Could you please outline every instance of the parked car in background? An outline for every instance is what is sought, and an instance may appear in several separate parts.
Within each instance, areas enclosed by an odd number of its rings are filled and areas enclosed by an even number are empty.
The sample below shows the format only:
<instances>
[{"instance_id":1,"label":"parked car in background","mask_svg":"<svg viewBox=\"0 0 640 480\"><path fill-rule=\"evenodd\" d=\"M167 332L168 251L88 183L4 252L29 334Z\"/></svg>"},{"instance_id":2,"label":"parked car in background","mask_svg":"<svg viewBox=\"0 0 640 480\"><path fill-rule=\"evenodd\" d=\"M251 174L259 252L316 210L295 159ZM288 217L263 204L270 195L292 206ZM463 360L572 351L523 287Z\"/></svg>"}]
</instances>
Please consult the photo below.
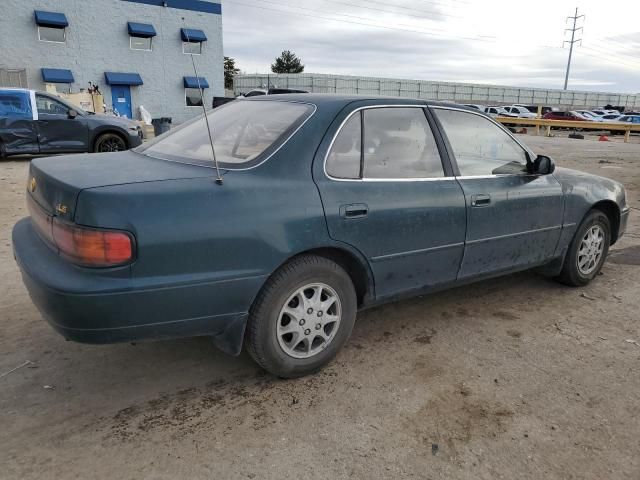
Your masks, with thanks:
<instances>
[{"instance_id":1,"label":"parked car in background","mask_svg":"<svg viewBox=\"0 0 640 480\"><path fill-rule=\"evenodd\" d=\"M566 284L583 286L598 276L610 246L624 233L629 212L623 185L609 179L555 167L551 158L536 154L488 116L456 105L399 98L317 95L282 95L229 103L208 113L220 171L218 175L203 116L194 119L132 151L109 154L35 159L30 165L27 200L31 217L18 221L13 230L13 249L30 296L52 326L66 338L87 343L107 343L204 335L227 352L238 355L243 345L260 366L281 377L295 377L315 372L331 360L348 340L359 308L536 267Z\"/></svg>"},{"instance_id":2,"label":"parked car in background","mask_svg":"<svg viewBox=\"0 0 640 480\"><path fill-rule=\"evenodd\" d=\"M486 107L482 105L476 104L463 104L463 106L465 106L481 112L484 112Z\"/></svg>"},{"instance_id":3,"label":"parked car in background","mask_svg":"<svg viewBox=\"0 0 640 480\"><path fill-rule=\"evenodd\" d=\"M616 121L621 123L625 123L640 124L640 115L621 115Z\"/></svg>"},{"instance_id":4,"label":"parked car in background","mask_svg":"<svg viewBox=\"0 0 640 480\"><path fill-rule=\"evenodd\" d=\"M608 122L612 121L616 121L622 116L618 114L606 114L599 117L602 120L600 121Z\"/></svg>"},{"instance_id":5,"label":"parked car in background","mask_svg":"<svg viewBox=\"0 0 640 480\"><path fill-rule=\"evenodd\" d=\"M590 111L586 110L576 110L571 112L578 116L579 116L588 121L601 122L604 120L601 117L594 113Z\"/></svg>"},{"instance_id":6,"label":"parked car in background","mask_svg":"<svg viewBox=\"0 0 640 480\"><path fill-rule=\"evenodd\" d=\"M553 111L549 112L543 116L543 119L550 120L555 120L576 121L585 121L585 118L577 115L573 112L563 111Z\"/></svg>"},{"instance_id":7,"label":"parked car in background","mask_svg":"<svg viewBox=\"0 0 640 480\"><path fill-rule=\"evenodd\" d=\"M19 154L36 154L90 152L114 152L136 147L142 143L142 131L139 125L123 117L115 117L87 112L52 94L24 89L10 89L0 88L0 157Z\"/></svg>"},{"instance_id":8,"label":"parked car in background","mask_svg":"<svg viewBox=\"0 0 640 480\"><path fill-rule=\"evenodd\" d=\"M521 107L525 107L529 112L534 113L537 115L539 106L537 105L514 104L513 106ZM540 108L542 116L543 115L553 110L551 107L546 106L541 106Z\"/></svg>"},{"instance_id":9,"label":"parked car in background","mask_svg":"<svg viewBox=\"0 0 640 480\"><path fill-rule=\"evenodd\" d=\"M500 106L487 106L489 107L485 107L484 113L485 113L494 118L499 116L517 118L517 115L509 113L506 109Z\"/></svg>"},{"instance_id":10,"label":"parked car in background","mask_svg":"<svg viewBox=\"0 0 640 480\"><path fill-rule=\"evenodd\" d=\"M254 89L244 94L242 94L237 98L248 98L256 96L271 95L287 94L298 93L308 93L307 91L303 90L283 88L271 88L267 89Z\"/></svg>"},{"instance_id":11,"label":"parked car in background","mask_svg":"<svg viewBox=\"0 0 640 480\"><path fill-rule=\"evenodd\" d=\"M212 108L216 108L223 105L235 100L237 99L234 97L213 97L212 104Z\"/></svg>"},{"instance_id":12,"label":"parked car in background","mask_svg":"<svg viewBox=\"0 0 640 480\"><path fill-rule=\"evenodd\" d=\"M520 118L525 118L529 119L538 117L537 114L529 111L526 107L522 106L508 106L504 107L507 112Z\"/></svg>"},{"instance_id":13,"label":"parked car in background","mask_svg":"<svg viewBox=\"0 0 640 480\"><path fill-rule=\"evenodd\" d=\"M616 110L606 109L592 109L594 110L590 110L597 115L601 116L610 115L621 115L620 111Z\"/></svg>"}]
</instances>

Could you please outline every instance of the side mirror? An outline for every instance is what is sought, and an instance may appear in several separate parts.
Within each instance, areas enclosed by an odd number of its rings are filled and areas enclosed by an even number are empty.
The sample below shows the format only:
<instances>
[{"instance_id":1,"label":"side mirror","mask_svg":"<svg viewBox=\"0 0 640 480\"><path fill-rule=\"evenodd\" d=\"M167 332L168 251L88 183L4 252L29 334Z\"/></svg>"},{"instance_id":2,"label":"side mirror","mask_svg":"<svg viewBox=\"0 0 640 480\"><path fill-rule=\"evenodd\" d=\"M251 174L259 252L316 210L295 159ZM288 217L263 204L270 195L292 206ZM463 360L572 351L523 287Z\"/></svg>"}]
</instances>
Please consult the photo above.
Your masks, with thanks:
<instances>
[{"instance_id":1,"label":"side mirror","mask_svg":"<svg viewBox=\"0 0 640 480\"><path fill-rule=\"evenodd\" d=\"M68 114L68 118L70 119L74 119L77 117L78 113L77 111L73 109L69 109Z\"/></svg>"},{"instance_id":2,"label":"side mirror","mask_svg":"<svg viewBox=\"0 0 640 480\"><path fill-rule=\"evenodd\" d=\"M552 174L555 170L555 163L550 157L542 155L538 155L533 163L534 167L534 173L542 175Z\"/></svg>"}]
</instances>

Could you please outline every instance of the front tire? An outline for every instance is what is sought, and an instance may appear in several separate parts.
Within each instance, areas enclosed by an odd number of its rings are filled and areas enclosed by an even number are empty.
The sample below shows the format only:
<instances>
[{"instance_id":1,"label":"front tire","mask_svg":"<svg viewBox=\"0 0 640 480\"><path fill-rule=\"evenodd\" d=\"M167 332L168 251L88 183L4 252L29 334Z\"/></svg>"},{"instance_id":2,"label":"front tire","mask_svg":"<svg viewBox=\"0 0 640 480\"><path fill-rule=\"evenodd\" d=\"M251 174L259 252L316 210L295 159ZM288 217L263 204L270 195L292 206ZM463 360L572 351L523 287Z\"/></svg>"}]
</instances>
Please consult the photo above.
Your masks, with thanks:
<instances>
[{"instance_id":1,"label":"front tire","mask_svg":"<svg viewBox=\"0 0 640 480\"><path fill-rule=\"evenodd\" d=\"M94 152L98 153L115 152L123 151L127 150L127 146L126 142L120 135L113 133L106 133L101 135L96 139L94 148Z\"/></svg>"},{"instance_id":2,"label":"front tire","mask_svg":"<svg viewBox=\"0 0 640 480\"><path fill-rule=\"evenodd\" d=\"M350 277L340 265L326 258L314 255L303 255L293 259L278 270L268 280L256 299L250 311L245 338L245 345L252 358L263 368L274 375L284 378L296 378L316 372L331 361L349 338L355 321L357 306L356 293Z\"/></svg>"},{"instance_id":3,"label":"front tire","mask_svg":"<svg viewBox=\"0 0 640 480\"><path fill-rule=\"evenodd\" d=\"M584 286L596 277L600 271L608 253L611 239L611 228L609 219L604 213L598 210L591 210L586 216L578 228L566 255L561 273L557 278L560 282L570 286Z\"/></svg>"}]
</instances>

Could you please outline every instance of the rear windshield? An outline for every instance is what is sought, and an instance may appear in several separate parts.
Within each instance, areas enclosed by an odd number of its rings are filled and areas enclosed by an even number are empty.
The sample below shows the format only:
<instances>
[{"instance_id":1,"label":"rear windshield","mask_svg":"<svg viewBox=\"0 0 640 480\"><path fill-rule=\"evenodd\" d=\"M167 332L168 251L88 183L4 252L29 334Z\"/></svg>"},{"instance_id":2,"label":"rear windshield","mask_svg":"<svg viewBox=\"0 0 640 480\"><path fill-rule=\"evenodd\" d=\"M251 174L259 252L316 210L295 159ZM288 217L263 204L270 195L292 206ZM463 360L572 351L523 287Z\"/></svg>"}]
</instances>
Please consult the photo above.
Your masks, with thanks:
<instances>
[{"instance_id":1,"label":"rear windshield","mask_svg":"<svg viewBox=\"0 0 640 480\"><path fill-rule=\"evenodd\" d=\"M259 162L279 148L288 138L313 112L315 107L308 104L289 102L236 100L209 112L208 117L214 144L216 158L221 166L232 168L240 166L245 167ZM213 166L213 157L205 119L202 115L137 149L141 153L158 158L208 166Z\"/></svg>"}]
</instances>

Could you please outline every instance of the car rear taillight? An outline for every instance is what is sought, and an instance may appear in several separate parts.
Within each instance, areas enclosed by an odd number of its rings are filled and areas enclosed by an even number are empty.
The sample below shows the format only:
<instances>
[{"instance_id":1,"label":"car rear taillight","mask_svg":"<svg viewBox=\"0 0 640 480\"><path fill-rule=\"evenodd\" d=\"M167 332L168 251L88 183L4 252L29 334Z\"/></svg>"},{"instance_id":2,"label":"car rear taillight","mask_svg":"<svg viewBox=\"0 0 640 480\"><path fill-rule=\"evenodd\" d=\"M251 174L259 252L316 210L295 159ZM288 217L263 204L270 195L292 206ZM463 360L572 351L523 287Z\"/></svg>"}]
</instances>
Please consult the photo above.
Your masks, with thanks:
<instances>
[{"instance_id":1,"label":"car rear taillight","mask_svg":"<svg viewBox=\"0 0 640 480\"><path fill-rule=\"evenodd\" d=\"M56 250L60 255L77 264L90 267L111 267L124 265L133 261L134 257L134 243L133 236L129 233L124 231L86 227L63 221L58 218L49 215L29 197L28 205L34 227L41 237Z\"/></svg>"},{"instance_id":2,"label":"car rear taillight","mask_svg":"<svg viewBox=\"0 0 640 480\"><path fill-rule=\"evenodd\" d=\"M102 267L109 267L123 265L133 260L133 242L131 236L127 232L89 228L63 222L54 217L52 228L54 243L58 248L60 254L71 261L85 266Z\"/></svg>"}]
</instances>

